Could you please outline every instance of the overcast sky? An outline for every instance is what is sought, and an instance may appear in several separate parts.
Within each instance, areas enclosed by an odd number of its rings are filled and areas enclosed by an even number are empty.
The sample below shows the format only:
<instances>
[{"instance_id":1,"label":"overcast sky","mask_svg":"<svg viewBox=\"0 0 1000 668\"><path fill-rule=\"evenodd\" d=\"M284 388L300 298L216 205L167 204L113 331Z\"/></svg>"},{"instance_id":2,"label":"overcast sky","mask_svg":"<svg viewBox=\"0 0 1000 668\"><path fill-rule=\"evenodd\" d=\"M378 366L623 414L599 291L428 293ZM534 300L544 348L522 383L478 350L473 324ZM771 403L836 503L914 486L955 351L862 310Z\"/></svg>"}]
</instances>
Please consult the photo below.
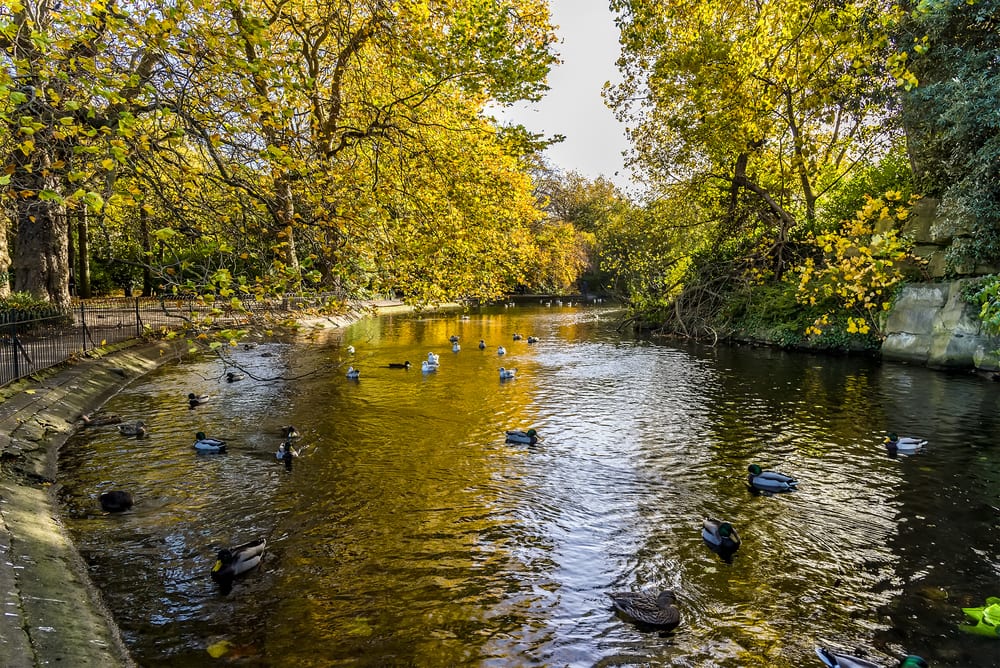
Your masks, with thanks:
<instances>
[{"instance_id":1,"label":"overcast sky","mask_svg":"<svg viewBox=\"0 0 1000 668\"><path fill-rule=\"evenodd\" d=\"M622 152L628 148L623 127L605 105L600 93L606 81L618 81L619 77L615 63L619 53L618 32L608 7L608 0L550 0L552 20L562 41L557 47L562 63L553 67L549 77L550 90L540 102L528 105L520 104L501 114L501 118L522 124L531 131L543 133L547 136L562 134L567 138L547 151L549 162L564 170L574 170L590 178L603 175L623 187L630 183L623 165Z\"/></svg>"}]
</instances>

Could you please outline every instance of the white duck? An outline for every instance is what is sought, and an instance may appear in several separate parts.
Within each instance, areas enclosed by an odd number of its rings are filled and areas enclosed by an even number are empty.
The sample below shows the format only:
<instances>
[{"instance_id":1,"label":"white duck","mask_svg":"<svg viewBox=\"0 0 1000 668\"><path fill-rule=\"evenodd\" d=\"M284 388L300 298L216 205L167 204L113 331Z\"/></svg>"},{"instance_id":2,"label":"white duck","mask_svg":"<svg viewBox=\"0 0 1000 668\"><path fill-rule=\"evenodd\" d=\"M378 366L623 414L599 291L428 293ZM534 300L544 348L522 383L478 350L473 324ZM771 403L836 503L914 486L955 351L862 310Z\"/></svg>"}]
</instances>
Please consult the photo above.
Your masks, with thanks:
<instances>
[{"instance_id":1,"label":"white duck","mask_svg":"<svg viewBox=\"0 0 1000 668\"><path fill-rule=\"evenodd\" d=\"M506 350L503 346L499 346L497 350L497 354L500 355L504 355L506 354Z\"/></svg>"},{"instance_id":2,"label":"white duck","mask_svg":"<svg viewBox=\"0 0 1000 668\"><path fill-rule=\"evenodd\" d=\"M504 367L499 367L499 375L501 380L506 380L515 378L516 373L517 369L515 368L508 369Z\"/></svg>"}]
</instances>

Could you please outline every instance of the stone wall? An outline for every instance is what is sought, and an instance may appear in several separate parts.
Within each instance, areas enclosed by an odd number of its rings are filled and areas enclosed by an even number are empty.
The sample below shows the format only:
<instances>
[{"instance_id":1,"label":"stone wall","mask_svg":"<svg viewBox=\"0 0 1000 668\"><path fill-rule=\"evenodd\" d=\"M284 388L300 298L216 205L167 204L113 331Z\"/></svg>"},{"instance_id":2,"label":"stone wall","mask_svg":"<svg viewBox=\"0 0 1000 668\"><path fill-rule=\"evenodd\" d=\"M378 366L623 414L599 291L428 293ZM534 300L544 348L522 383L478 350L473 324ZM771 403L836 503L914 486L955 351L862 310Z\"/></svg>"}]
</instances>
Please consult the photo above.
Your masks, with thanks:
<instances>
[{"instance_id":1,"label":"stone wall","mask_svg":"<svg viewBox=\"0 0 1000 668\"><path fill-rule=\"evenodd\" d=\"M945 212L937 199L926 197L917 201L913 208L912 214L902 229L903 235L914 242L913 254L927 261L926 271L931 278L940 279L947 275L973 276L997 273L1000 268L988 265L977 264L970 260L957 261L956 258L967 257L963 250L968 247L973 236L973 222ZM948 262L948 255L952 256L951 267Z\"/></svg>"},{"instance_id":2,"label":"stone wall","mask_svg":"<svg viewBox=\"0 0 1000 668\"><path fill-rule=\"evenodd\" d=\"M910 284L903 289L888 316L886 326L886 337L882 347L882 354L884 359L920 364L940 368L973 369L1000 371L1000 337L983 334L977 308L964 301L962 290L968 279L960 280L930 284Z\"/></svg>"}]
</instances>

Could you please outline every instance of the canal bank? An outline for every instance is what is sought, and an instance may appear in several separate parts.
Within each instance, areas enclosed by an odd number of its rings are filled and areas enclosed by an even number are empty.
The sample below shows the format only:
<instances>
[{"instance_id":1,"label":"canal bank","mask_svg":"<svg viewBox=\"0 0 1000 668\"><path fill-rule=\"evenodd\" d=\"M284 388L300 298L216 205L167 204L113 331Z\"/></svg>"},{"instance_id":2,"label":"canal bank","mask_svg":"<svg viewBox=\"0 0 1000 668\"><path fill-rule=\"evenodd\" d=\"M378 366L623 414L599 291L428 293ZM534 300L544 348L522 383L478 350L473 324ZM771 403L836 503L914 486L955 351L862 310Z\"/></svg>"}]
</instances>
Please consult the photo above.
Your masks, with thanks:
<instances>
[{"instance_id":1,"label":"canal bank","mask_svg":"<svg viewBox=\"0 0 1000 668\"><path fill-rule=\"evenodd\" d=\"M147 342L138 340L93 356L78 358L0 389L0 591L3 597L3 613L0 617L0 664L5 668L30 668L47 665L84 666L134 666L112 616L89 577L86 566L61 521L58 502L58 456L61 447L81 425L80 415L95 411L128 384L163 365L181 360L189 347L185 340ZM396 302L380 302L335 318L314 318L301 322L306 330L337 328L371 314L407 309Z\"/></svg>"}]
</instances>

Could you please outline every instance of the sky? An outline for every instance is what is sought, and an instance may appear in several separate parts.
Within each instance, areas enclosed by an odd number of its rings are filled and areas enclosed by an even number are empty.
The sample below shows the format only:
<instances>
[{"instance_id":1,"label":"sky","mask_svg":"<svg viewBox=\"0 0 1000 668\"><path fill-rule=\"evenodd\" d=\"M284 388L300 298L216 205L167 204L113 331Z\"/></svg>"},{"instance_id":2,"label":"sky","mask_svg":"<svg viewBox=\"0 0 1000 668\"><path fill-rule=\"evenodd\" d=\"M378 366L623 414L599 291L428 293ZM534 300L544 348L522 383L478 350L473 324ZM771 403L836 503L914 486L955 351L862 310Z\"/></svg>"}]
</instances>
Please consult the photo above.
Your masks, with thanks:
<instances>
[{"instance_id":1,"label":"sky","mask_svg":"<svg viewBox=\"0 0 1000 668\"><path fill-rule=\"evenodd\" d=\"M552 20L561 39L556 48L563 63L553 66L548 81L550 89L540 102L519 104L499 114L501 119L521 124L531 131L546 135L563 134L567 139L549 148L546 155L552 165L567 171L576 171L591 179L604 176L623 188L631 184L622 154L628 147L623 127L605 105L601 93L604 82L620 80L615 63L619 53L618 32L606 0L550 0Z\"/></svg>"}]
</instances>

